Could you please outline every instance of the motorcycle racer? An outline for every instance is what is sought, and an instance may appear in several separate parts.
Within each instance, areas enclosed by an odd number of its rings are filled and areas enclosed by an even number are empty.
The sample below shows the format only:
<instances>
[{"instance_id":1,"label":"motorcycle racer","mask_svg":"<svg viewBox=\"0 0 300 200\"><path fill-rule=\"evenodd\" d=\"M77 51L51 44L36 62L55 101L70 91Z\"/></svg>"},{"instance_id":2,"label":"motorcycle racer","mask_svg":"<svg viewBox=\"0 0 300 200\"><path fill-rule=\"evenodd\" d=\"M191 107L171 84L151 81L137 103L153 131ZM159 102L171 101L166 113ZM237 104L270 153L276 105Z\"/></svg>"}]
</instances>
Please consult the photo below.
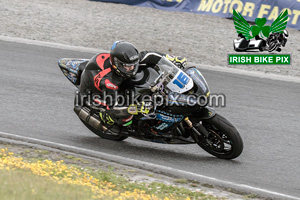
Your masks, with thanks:
<instances>
[{"instance_id":1,"label":"motorcycle racer","mask_svg":"<svg viewBox=\"0 0 300 200\"><path fill-rule=\"evenodd\" d=\"M99 93L100 97L106 95L113 97L107 101L100 98L92 99L104 109L99 114L101 119L106 127L110 128L114 132L120 132L120 125L124 127L131 125L133 116L127 112L127 106L119 105L116 99L116 91L119 95L122 92L120 88L121 85L125 80L134 78L139 68L144 65L151 66L155 66L162 56L164 56L180 68L184 68L186 65L186 58L173 56L156 52L146 51L139 52L131 43L124 41L117 41L113 43L110 53L100 53L91 58L81 75L81 81L79 89L80 94L85 94L88 92L94 95Z\"/></svg>"},{"instance_id":2,"label":"motorcycle racer","mask_svg":"<svg viewBox=\"0 0 300 200\"><path fill-rule=\"evenodd\" d=\"M268 52L276 51L280 52L281 51L281 47L285 47L285 46L287 42L287 38L289 35L288 31L286 30L285 29L282 33L278 32L279 33L271 33L267 39L267 46L265 50L270 51Z\"/></svg>"}]
</instances>

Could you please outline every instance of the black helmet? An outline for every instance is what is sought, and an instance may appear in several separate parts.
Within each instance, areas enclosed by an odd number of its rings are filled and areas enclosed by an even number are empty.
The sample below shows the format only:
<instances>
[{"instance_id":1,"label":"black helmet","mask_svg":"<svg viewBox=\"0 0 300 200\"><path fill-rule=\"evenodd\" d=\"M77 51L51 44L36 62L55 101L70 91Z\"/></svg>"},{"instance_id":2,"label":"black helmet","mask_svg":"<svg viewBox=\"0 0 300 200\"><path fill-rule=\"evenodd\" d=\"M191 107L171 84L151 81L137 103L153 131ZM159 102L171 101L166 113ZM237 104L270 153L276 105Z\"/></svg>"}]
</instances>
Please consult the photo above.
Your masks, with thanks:
<instances>
[{"instance_id":1,"label":"black helmet","mask_svg":"<svg viewBox=\"0 0 300 200\"><path fill-rule=\"evenodd\" d=\"M128 78L134 77L138 69L139 61L139 55L138 51L131 43L123 41L115 41L111 49L110 56L110 60L113 68L117 74L123 77Z\"/></svg>"}]
</instances>

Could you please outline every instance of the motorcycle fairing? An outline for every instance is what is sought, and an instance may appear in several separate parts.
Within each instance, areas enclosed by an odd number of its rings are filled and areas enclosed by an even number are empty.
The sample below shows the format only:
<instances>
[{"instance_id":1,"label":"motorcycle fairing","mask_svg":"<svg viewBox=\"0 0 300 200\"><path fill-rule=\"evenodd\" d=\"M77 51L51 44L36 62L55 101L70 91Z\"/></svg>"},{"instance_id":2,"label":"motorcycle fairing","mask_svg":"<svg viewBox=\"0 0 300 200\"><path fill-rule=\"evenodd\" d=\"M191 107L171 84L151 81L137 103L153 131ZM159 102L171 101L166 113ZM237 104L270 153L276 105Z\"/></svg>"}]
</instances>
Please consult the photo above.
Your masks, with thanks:
<instances>
[{"instance_id":1,"label":"motorcycle fairing","mask_svg":"<svg viewBox=\"0 0 300 200\"><path fill-rule=\"evenodd\" d=\"M166 115L166 113L164 114L159 113L157 114L156 115L156 119L159 120L166 122L170 122L175 123L173 122L178 122L182 121L183 117L182 115L174 115L170 114Z\"/></svg>"},{"instance_id":2,"label":"motorcycle fairing","mask_svg":"<svg viewBox=\"0 0 300 200\"><path fill-rule=\"evenodd\" d=\"M179 93L183 93L190 90L193 86L193 81L186 73L181 70L179 70L175 76L167 85L167 86L171 91Z\"/></svg>"},{"instance_id":3,"label":"motorcycle fairing","mask_svg":"<svg viewBox=\"0 0 300 200\"><path fill-rule=\"evenodd\" d=\"M190 96L190 97L186 95L174 92L169 92L167 99L167 102L169 106L181 106L196 105L197 101L193 96Z\"/></svg>"},{"instance_id":4,"label":"motorcycle fairing","mask_svg":"<svg viewBox=\"0 0 300 200\"><path fill-rule=\"evenodd\" d=\"M194 89L197 90L193 92L198 95L205 95L207 97L209 96L210 92L208 85L204 77L201 72L194 67L190 67L192 68L189 68L185 71L187 75L189 75L192 79L194 82L195 86L197 86L198 87Z\"/></svg>"},{"instance_id":5,"label":"motorcycle fairing","mask_svg":"<svg viewBox=\"0 0 300 200\"><path fill-rule=\"evenodd\" d=\"M166 131L167 130L173 125L181 122L182 121L184 116L182 115L175 115L171 113L166 112L158 110L155 111L156 117L155 119L158 121L157 124L152 127L153 128L155 128L158 132L162 131Z\"/></svg>"},{"instance_id":6,"label":"motorcycle fairing","mask_svg":"<svg viewBox=\"0 0 300 200\"><path fill-rule=\"evenodd\" d=\"M159 69L158 71L163 81L161 84L165 85L164 81L165 82L167 82L166 87L172 91L175 92L179 93L183 93L189 91L193 86L193 80L183 71L166 58L162 57L156 65Z\"/></svg>"},{"instance_id":7,"label":"motorcycle fairing","mask_svg":"<svg viewBox=\"0 0 300 200\"><path fill-rule=\"evenodd\" d=\"M186 140L182 138L171 138L171 135L175 133L176 135L176 129L173 129L177 127L179 122L177 123L171 123L159 121L154 119L155 120L141 120L137 122L137 132L140 133L136 136L131 136L135 138L144 140L158 143L171 144L192 144L196 142L192 140ZM168 126L168 128L163 129L165 130L161 130L154 128L157 124L159 128L164 128L162 127ZM170 133L169 137L166 137L166 133ZM161 127L159 127L160 124ZM142 137L139 136L143 135L142 136Z\"/></svg>"},{"instance_id":8,"label":"motorcycle fairing","mask_svg":"<svg viewBox=\"0 0 300 200\"><path fill-rule=\"evenodd\" d=\"M81 73L87 63L88 63L89 59L63 58L59 60L58 64L63 73L69 81L70 80L74 85L78 86L80 83L80 79Z\"/></svg>"},{"instance_id":9,"label":"motorcycle fairing","mask_svg":"<svg viewBox=\"0 0 300 200\"><path fill-rule=\"evenodd\" d=\"M167 129L174 124L170 122L162 122L153 127L158 131L159 134L161 130L162 131L163 131Z\"/></svg>"},{"instance_id":10,"label":"motorcycle fairing","mask_svg":"<svg viewBox=\"0 0 300 200\"><path fill-rule=\"evenodd\" d=\"M199 120L206 120L211 118L215 116L216 115L216 111L213 108L209 107L205 107L203 108L192 116L190 118L193 122L193 119L196 119L198 123Z\"/></svg>"},{"instance_id":11,"label":"motorcycle fairing","mask_svg":"<svg viewBox=\"0 0 300 200\"><path fill-rule=\"evenodd\" d=\"M177 115L173 114L158 110L157 111L156 109L154 113L144 114L144 117L141 118L141 120L145 120L154 119L165 122L169 122L174 123L181 122L184 116L182 115Z\"/></svg>"}]
</instances>

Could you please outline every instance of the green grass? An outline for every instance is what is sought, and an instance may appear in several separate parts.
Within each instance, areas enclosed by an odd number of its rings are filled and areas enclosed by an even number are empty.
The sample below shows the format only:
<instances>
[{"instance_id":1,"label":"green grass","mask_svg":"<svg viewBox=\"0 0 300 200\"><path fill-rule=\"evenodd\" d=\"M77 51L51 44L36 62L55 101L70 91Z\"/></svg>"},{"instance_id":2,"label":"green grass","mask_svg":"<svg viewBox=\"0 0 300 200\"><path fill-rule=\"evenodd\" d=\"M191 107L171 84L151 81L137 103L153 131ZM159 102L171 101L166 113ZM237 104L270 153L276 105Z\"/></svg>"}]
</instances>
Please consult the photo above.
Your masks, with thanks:
<instances>
[{"instance_id":1,"label":"green grass","mask_svg":"<svg viewBox=\"0 0 300 200\"><path fill-rule=\"evenodd\" d=\"M154 176L152 173L148 173L147 176L151 177L155 177Z\"/></svg>"},{"instance_id":2,"label":"green grass","mask_svg":"<svg viewBox=\"0 0 300 200\"><path fill-rule=\"evenodd\" d=\"M58 184L48 178L44 177L37 176L27 171L21 170L10 171L4 170L0 170L0 195L1 199L10 200L57 200L64 200L68 199L77 200L85 200L92 199L92 193L90 189L86 187L68 184Z\"/></svg>"},{"instance_id":3,"label":"green grass","mask_svg":"<svg viewBox=\"0 0 300 200\"><path fill-rule=\"evenodd\" d=\"M46 150L34 150L35 153L47 155L51 153L50 152Z\"/></svg>"},{"instance_id":4,"label":"green grass","mask_svg":"<svg viewBox=\"0 0 300 200\"><path fill-rule=\"evenodd\" d=\"M121 191L134 191L134 189L139 189L144 191L148 194L153 194L163 199L164 197L172 195L172 196L177 198L178 199L185 199L186 197L190 197L191 199L208 200L214 200L219 199L221 198L216 198L209 195L204 194L200 192L194 192L188 189L181 187L174 186L168 185L161 183L156 182L150 183L136 183L128 182L128 180L123 177L119 176L111 171L100 171L96 172L88 172L96 178L110 182L117 186L118 190Z\"/></svg>"},{"instance_id":5,"label":"green grass","mask_svg":"<svg viewBox=\"0 0 300 200\"><path fill-rule=\"evenodd\" d=\"M247 194L249 195L244 195L244 199L246 200L256 198L258 198L258 195L256 194Z\"/></svg>"},{"instance_id":6,"label":"green grass","mask_svg":"<svg viewBox=\"0 0 300 200\"><path fill-rule=\"evenodd\" d=\"M17 169L13 171L9 170L0 170L0 199L11 200L28 200L26 199L35 200L53 200L51 199L60 200L68 199L77 200L95 199L94 194L89 187L69 184L59 184L47 177L43 177L32 174L31 172L26 170ZM188 189L164 184L157 182L152 183L140 182L133 182L124 177L129 173L137 173L137 171L128 169L124 170L121 170L117 167L110 165L99 169L96 165L104 165L102 164L95 164L93 167L85 165L92 161L85 161L84 159L76 157L72 155L64 155L61 155L61 157L55 156L55 160L67 159L69 161L73 161L66 165L78 168L81 173L85 172L97 179L101 181L106 181L111 183L116 186L113 190L116 190L120 192L132 192L136 189L144 191L149 195L153 194L161 199L171 196L176 199L186 199L188 196L190 199L209 200L215 200L220 198L210 196L200 192L195 192ZM49 154L53 154L51 151L29 150L27 154L21 155L28 163L34 163L49 158ZM175 179L175 182L185 184L189 182L185 179ZM152 177L155 175L149 172L147 176ZM64 172L61 176L65 175ZM24 150L20 152L25 152Z\"/></svg>"},{"instance_id":7,"label":"green grass","mask_svg":"<svg viewBox=\"0 0 300 200\"><path fill-rule=\"evenodd\" d=\"M177 183L183 184L187 184L189 182L185 179L175 179L174 182Z\"/></svg>"},{"instance_id":8,"label":"green grass","mask_svg":"<svg viewBox=\"0 0 300 200\"><path fill-rule=\"evenodd\" d=\"M64 157L71 160L76 161L82 161L82 158L76 157L72 155L65 155Z\"/></svg>"},{"instance_id":9,"label":"green grass","mask_svg":"<svg viewBox=\"0 0 300 200\"><path fill-rule=\"evenodd\" d=\"M63 200L68 199L77 200L83 200L92 199L93 194L91 190L87 187L68 184L58 184L48 178L34 175L28 171L22 170L16 170L12 171L4 170L0 170L0 195L1 199L10 200L41 200L39 199L48 200ZM144 190L148 194L153 194L162 199L167 196L171 195L177 199L184 199L189 196L191 199L216 200L217 198L198 192L193 192L187 189L166 185L162 183L131 183L127 180L110 171L93 170L89 169L87 172L100 180L111 182L117 186L116 189L121 192L129 191L133 191L136 189Z\"/></svg>"}]
</instances>

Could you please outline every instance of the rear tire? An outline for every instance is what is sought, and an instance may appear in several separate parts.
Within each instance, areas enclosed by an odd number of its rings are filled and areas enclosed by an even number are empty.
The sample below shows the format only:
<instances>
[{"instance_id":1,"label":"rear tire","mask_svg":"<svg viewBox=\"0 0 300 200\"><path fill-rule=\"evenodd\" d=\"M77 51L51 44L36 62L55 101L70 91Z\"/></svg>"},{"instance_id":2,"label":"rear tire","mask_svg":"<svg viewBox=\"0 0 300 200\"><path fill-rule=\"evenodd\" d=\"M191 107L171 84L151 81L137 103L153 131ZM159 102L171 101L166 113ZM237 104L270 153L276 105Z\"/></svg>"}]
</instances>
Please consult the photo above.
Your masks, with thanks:
<instances>
[{"instance_id":1,"label":"rear tire","mask_svg":"<svg viewBox=\"0 0 300 200\"><path fill-rule=\"evenodd\" d=\"M206 129L209 133L209 138L199 137L196 140L197 144L203 149L209 153L219 158L226 159L233 159L237 157L242 153L243 149L243 142L241 136L237 130L230 122L220 115L216 114L214 117L207 120L202 120L202 124Z\"/></svg>"},{"instance_id":2,"label":"rear tire","mask_svg":"<svg viewBox=\"0 0 300 200\"><path fill-rule=\"evenodd\" d=\"M103 132L96 129L84 121L80 119L85 126L91 131L98 136L102 138L111 140L120 141L124 140L128 138L128 136L120 135L122 134L116 135L111 134L107 133L103 133Z\"/></svg>"}]
</instances>

